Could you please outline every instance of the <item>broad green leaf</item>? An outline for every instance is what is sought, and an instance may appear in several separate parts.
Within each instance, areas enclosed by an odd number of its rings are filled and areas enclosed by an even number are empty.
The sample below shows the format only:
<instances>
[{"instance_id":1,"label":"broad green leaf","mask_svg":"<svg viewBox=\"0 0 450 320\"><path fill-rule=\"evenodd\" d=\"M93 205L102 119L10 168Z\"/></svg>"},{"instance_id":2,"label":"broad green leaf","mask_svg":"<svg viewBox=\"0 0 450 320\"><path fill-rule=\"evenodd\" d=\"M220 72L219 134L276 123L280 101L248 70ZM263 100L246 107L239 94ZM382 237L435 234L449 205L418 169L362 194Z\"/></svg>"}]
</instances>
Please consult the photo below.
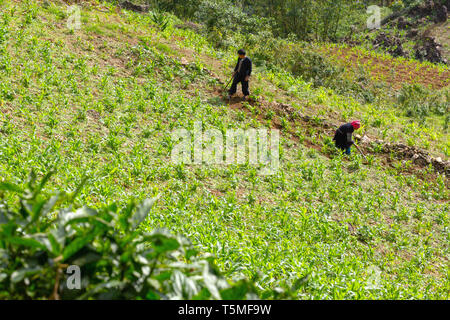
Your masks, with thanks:
<instances>
[{"instance_id":1,"label":"broad green leaf","mask_svg":"<svg viewBox=\"0 0 450 320\"><path fill-rule=\"evenodd\" d=\"M142 221L146 218L154 204L158 198L159 197L154 197L156 198L146 199L139 205L138 206L136 211L131 217L131 225L133 229L137 228Z\"/></svg>"},{"instance_id":2,"label":"broad green leaf","mask_svg":"<svg viewBox=\"0 0 450 320\"><path fill-rule=\"evenodd\" d=\"M217 286L217 282L218 278L213 274L210 272L210 268L209 264L205 262L204 265L203 272L202 274L204 283L214 299L220 300L221 299L219 291L219 289Z\"/></svg>"},{"instance_id":3,"label":"broad green leaf","mask_svg":"<svg viewBox=\"0 0 450 320\"><path fill-rule=\"evenodd\" d=\"M63 251L63 258L64 262L66 260L83 248L84 246L93 241L93 240L97 235L100 232L96 230L90 232L86 235L81 235L73 241L66 246Z\"/></svg>"},{"instance_id":4,"label":"broad green leaf","mask_svg":"<svg viewBox=\"0 0 450 320\"><path fill-rule=\"evenodd\" d=\"M50 252L52 252L52 245L50 240L49 240L47 235L43 233L38 233L40 234L35 234L30 238L34 239L40 243Z\"/></svg>"},{"instance_id":5,"label":"broad green leaf","mask_svg":"<svg viewBox=\"0 0 450 320\"><path fill-rule=\"evenodd\" d=\"M35 274L41 271L42 269L42 267L35 267L31 268L24 268L14 271L11 275L11 282L16 283L21 281L28 276Z\"/></svg>"},{"instance_id":6,"label":"broad green leaf","mask_svg":"<svg viewBox=\"0 0 450 320\"><path fill-rule=\"evenodd\" d=\"M45 204L42 209L42 210L41 214L44 215L48 214L53 208L55 204L56 204L59 199L61 195L62 194L58 192L58 193L50 198Z\"/></svg>"},{"instance_id":7,"label":"broad green leaf","mask_svg":"<svg viewBox=\"0 0 450 320\"><path fill-rule=\"evenodd\" d=\"M33 224L38 220L42 213L42 209L45 205L46 201L44 200L39 200L36 200L31 209L31 216L32 218L29 224Z\"/></svg>"},{"instance_id":8,"label":"broad green leaf","mask_svg":"<svg viewBox=\"0 0 450 320\"><path fill-rule=\"evenodd\" d=\"M192 296L192 300L206 300L210 299L211 295L207 288L202 288L199 292L198 294L193 297Z\"/></svg>"},{"instance_id":9,"label":"broad green leaf","mask_svg":"<svg viewBox=\"0 0 450 320\"><path fill-rule=\"evenodd\" d=\"M67 235L65 228L61 225L58 225L56 228L52 229L49 233L49 239L52 243L52 247L58 252L60 252L61 248L63 248L65 244L65 240Z\"/></svg>"},{"instance_id":10,"label":"broad green leaf","mask_svg":"<svg viewBox=\"0 0 450 320\"><path fill-rule=\"evenodd\" d=\"M174 270L171 279L174 292L176 295L175 299L176 298L181 299L189 299L197 294L198 294L198 289L195 283L192 279L190 279L183 273L178 270Z\"/></svg>"},{"instance_id":11,"label":"broad green leaf","mask_svg":"<svg viewBox=\"0 0 450 320\"><path fill-rule=\"evenodd\" d=\"M80 300L84 300L100 292L105 289L113 289L117 288L120 289L124 287L126 282L122 282L117 280L112 280L107 282L99 284L94 287L78 298Z\"/></svg>"},{"instance_id":12,"label":"broad green leaf","mask_svg":"<svg viewBox=\"0 0 450 320\"><path fill-rule=\"evenodd\" d=\"M83 186L84 186L88 179L86 176L82 178L81 182L77 187L69 196L69 201L72 202L76 197L81 190Z\"/></svg>"},{"instance_id":13,"label":"broad green leaf","mask_svg":"<svg viewBox=\"0 0 450 320\"><path fill-rule=\"evenodd\" d=\"M56 239L52 233L48 233L48 240L50 241L51 247L51 252L56 255L58 255L59 254L61 250L61 246L59 242Z\"/></svg>"},{"instance_id":14,"label":"broad green leaf","mask_svg":"<svg viewBox=\"0 0 450 320\"><path fill-rule=\"evenodd\" d=\"M162 253L172 251L178 249L180 246L180 244L176 238L172 235L163 229L157 229L152 234L144 236L144 240L151 242L153 247L157 253L161 254Z\"/></svg>"},{"instance_id":15,"label":"broad green leaf","mask_svg":"<svg viewBox=\"0 0 450 320\"><path fill-rule=\"evenodd\" d=\"M80 256L80 250L77 254L75 259L71 260L71 264L73 264L79 266L83 266L83 265L98 261L102 258L102 255L90 248L84 247Z\"/></svg>"},{"instance_id":16,"label":"broad green leaf","mask_svg":"<svg viewBox=\"0 0 450 320\"><path fill-rule=\"evenodd\" d=\"M7 191L16 192L14 193L19 193L23 192L22 188L12 183L5 181L1 182L0 183L0 190Z\"/></svg>"},{"instance_id":17,"label":"broad green leaf","mask_svg":"<svg viewBox=\"0 0 450 320\"><path fill-rule=\"evenodd\" d=\"M128 230L129 224L131 219L130 218L135 207L135 204L132 202L126 206L126 208L121 211L118 219L120 227L124 230Z\"/></svg>"},{"instance_id":18,"label":"broad green leaf","mask_svg":"<svg viewBox=\"0 0 450 320\"><path fill-rule=\"evenodd\" d=\"M41 180L39 184L34 190L33 197L31 198L35 199L36 197L41 191L47 182L50 178L55 172L56 171L51 170L46 174L45 174L43 178Z\"/></svg>"},{"instance_id":19,"label":"broad green leaf","mask_svg":"<svg viewBox=\"0 0 450 320\"><path fill-rule=\"evenodd\" d=\"M61 220L63 224L74 223L88 220L88 218L95 216L99 213L93 209L90 208L85 206L79 209L74 212L68 212L61 215Z\"/></svg>"},{"instance_id":20,"label":"broad green leaf","mask_svg":"<svg viewBox=\"0 0 450 320\"><path fill-rule=\"evenodd\" d=\"M46 249L46 246L37 240L32 238L16 237L10 237L3 240L11 244L13 244L20 245L33 248L37 248Z\"/></svg>"},{"instance_id":21,"label":"broad green leaf","mask_svg":"<svg viewBox=\"0 0 450 320\"><path fill-rule=\"evenodd\" d=\"M149 291L148 291L145 297L148 300L159 300L161 299L159 295L155 292L151 290Z\"/></svg>"},{"instance_id":22,"label":"broad green leaf","mask_svg":"<svg viewBox=\"0 0 450 320\"><path fill-rule=\"evenodd\" d=\"M172 271L170 270L166 270L168 271L164 271L158 274L153 276L153 278L157 279L159 281L164 281L170 279L171 275L172 277Z\"/></svg>"},{"instance_id":23,"label":"broad green leaf","mask_svg":"<svg viewBox=\"0 0 450 320\"><path fill-rule=\"evenodd\" d=\"M187 249L185 253L185 258L188 260L192 257L196 256L198 253L198 251L194 249Z\"/></svg>"}]
</instances>

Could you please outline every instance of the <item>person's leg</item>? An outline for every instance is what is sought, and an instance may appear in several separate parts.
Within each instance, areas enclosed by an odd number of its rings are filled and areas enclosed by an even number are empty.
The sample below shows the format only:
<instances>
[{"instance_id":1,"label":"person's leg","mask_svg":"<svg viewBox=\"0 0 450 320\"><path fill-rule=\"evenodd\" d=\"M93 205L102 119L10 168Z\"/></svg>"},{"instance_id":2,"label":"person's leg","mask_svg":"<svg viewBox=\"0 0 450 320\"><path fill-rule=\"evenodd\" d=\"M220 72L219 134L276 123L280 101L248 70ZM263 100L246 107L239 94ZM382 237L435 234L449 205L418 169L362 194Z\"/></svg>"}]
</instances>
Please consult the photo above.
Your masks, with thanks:
<instances>
[{"instance_id":1,"label":"person's leg","mask_svg":"<svg viewBox=\"0 0 450 320\"><path fill-rule=\"evenodd\" d=\"M350 155L351 153L351 148L349 147L345 150L345 154Z\"/></svg>"},{"instance_id":2,"label":"person's leg","mask_svg":"<svg viewBox=\"0 0 450 320\"><path fill-rule=\"evenodd\" d=\"M244 97L248 97L250 93L249 92L249 81L242 80L242 90Z\"/></svg>"},{"instance_id":3,"label":"person's leg","mask_svg":"<svg viewBox=\"0 0 450 320\"><path fill-rule=\"evenodd\" d=\"M348 149L346 147L337 142L335 142L335 147L338 149L344 154L346 153L346 149Z\"/></svg>"},{"instance_id":4,"label":"person's leg","mask_svg":"<svg viewBox=\"0 0 450 320\"><path fill-rule=\"evenodd\" d=\"M228 92L229 96L231 96L236 93L237 89L237 85L238 85L239 81L236 76L233 80L232 84Z\"/></svg>"}]
</instances>

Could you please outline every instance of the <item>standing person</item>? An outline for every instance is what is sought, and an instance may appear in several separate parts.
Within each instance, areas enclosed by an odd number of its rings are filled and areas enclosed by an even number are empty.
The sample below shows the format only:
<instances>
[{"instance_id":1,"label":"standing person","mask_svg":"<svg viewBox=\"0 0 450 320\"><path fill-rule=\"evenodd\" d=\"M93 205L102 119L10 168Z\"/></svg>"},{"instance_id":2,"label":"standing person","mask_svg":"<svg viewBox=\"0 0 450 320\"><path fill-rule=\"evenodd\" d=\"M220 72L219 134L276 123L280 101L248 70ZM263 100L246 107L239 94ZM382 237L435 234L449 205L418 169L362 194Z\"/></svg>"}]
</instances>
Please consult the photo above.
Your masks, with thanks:
<instances>
[{"instance_id":1,"label":"standing person","mask_svg":"<svg viewBox=\"0 0 450 320\"><path fill-rule=\"evenodd\" d=\"M350 123L347 123L340 126L336 131L333 139L335 142L336 147L342 150L348 155L352 154L351 153L351 146L355 143L352 139L352 135L354 131L359 129L360 127L360 122L359 120L355 120Z\"/></svg>"},{"instance_id":2,"label":"standing person","mask_svg":"<svg viewBox=\"0 0 450 320\"><path fill-rule=\"evenodd\" d=\"M233 74L233 81L231 87L228 92L229 94L228 99L231 99L231 96L236 93L238 83L242 83L242 91L244 96L244 100L247 100L249 95L249 80L252 70L252 61L246 55L245 50L241 49L238 52L239 57L235 68Z\"/></svg>"}]
</instances>

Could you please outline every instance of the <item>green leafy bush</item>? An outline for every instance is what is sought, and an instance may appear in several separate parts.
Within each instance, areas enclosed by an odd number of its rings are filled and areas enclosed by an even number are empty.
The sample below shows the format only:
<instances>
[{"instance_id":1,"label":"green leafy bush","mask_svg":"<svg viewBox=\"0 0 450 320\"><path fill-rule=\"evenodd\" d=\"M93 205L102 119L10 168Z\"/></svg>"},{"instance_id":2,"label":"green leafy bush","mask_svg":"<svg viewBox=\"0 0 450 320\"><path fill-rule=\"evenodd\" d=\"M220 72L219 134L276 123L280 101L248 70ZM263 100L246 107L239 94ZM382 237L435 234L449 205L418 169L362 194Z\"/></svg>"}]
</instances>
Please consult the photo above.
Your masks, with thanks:
<instances>
[{"instance_id":1,"label":"green leafy bush","mask_svg":"<svg viewBox=\"0 0 450 320\"><path fill-rule=\"evenodd\" d=\"M315 86L328 86L338 78L342 71L337 68L327 60L327 58L320 54L308 48L301 48L292 52L293 56L293 62L290 68L291 71L294 75L301 76L305 79L310 80L314 83Z\"/></svg>"},{"instance_id":2,"label":"green leafy bush","mask_svg":"<svg viewBox=\"0 0 450 320\"><path fill-rule=\"evenodd\" d=\"M433 92L421 85L417 84L410 85L404 85L397 97L397 106L404 110L407 116L417 118L424 122L426 117L433 113L435 114L444 115L449 112L450 98L449 92L448 90L440 92Z\"/></svg>"},{"instance_id":3,"label":"green leafy bush","mask_svg":"<svg viewBox=\"0 0 450 320\"><path fill-rule=\"evenodd\" d=\"M155 11L153 12L151 12L151 18L154 24L162 31L166 30L169 25L170 21L169 17L167 17L164 13Z\"/></svg>"},{"instance_id":4,"label":"green leafy bush","mask_svg":"<svg viewBox=\"0 0 450 320\"><path fill-rule=\"evenodd\" d=\"M256 64L263 63L275 70L285 70L290 72L295 76L300 76L305 80L310 81L316 86L330 86L337 82L341 79L342 70L330 62L323 54L319 53L309 44L302 42L295 43L281 39L277 39L267 36L258 41L254 41L252 51L252 55Z\"/></svg>"},{"instance_id":5,"label":"green leafy bush","mask_svg":"<svg viewBox=\"0 0 450 320\"><path fill-rule=\"evenodd\" d=\"M139 225L147 216L157 199L147 199L137 205L133 201L121 210L114 204L96 210L85 206L76 209L73 200L78 191L71 193L59 192L49 197L45 196L42 191L51 174L47 175L38 183L33 173L24 188L8 182L0 182L0 299L170 299L242 299L253 295L253 286L244 280L232 284L221 276L212 263L212 258L200 258L187 239L175 236L164 230L155 230L150 233L138 229ZM79 282L74 278L79 267ZM55 211L54 207L62 207L62 203L68 206ZM17 203L10 205L11 199L16 199Z\"/></svg>"}]
</instances>

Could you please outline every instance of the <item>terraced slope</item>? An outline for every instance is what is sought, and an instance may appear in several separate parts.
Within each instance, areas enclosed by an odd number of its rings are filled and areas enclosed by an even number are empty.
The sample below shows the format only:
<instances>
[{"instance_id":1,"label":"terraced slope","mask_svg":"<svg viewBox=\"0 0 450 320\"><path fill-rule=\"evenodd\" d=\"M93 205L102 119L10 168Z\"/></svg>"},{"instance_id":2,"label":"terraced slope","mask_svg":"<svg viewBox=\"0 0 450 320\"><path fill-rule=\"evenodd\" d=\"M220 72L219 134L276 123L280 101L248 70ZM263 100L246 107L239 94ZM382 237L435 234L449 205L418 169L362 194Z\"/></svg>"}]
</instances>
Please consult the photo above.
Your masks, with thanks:
<instances>
[{"instance_id":1,"label":"terraced slope","mask_svg":"<svg viewBox=\"0 0 450 320\"><path fill-rule=\"evenodd\" d=\"M349 69L357 70L359 66L363 66L370 73L372 80L386 82L394 88L399 89L405 84L412 84L417 83L435 89L447 88L450 84L450 70L446 67L428 63L421 63L417 61L400 58L394 58L387 54L380 54L355 47L349 47L332 45L327 47L322 48L323 52L330 54L334 57L337 62Z\"/></svg>"}]
</instances>

